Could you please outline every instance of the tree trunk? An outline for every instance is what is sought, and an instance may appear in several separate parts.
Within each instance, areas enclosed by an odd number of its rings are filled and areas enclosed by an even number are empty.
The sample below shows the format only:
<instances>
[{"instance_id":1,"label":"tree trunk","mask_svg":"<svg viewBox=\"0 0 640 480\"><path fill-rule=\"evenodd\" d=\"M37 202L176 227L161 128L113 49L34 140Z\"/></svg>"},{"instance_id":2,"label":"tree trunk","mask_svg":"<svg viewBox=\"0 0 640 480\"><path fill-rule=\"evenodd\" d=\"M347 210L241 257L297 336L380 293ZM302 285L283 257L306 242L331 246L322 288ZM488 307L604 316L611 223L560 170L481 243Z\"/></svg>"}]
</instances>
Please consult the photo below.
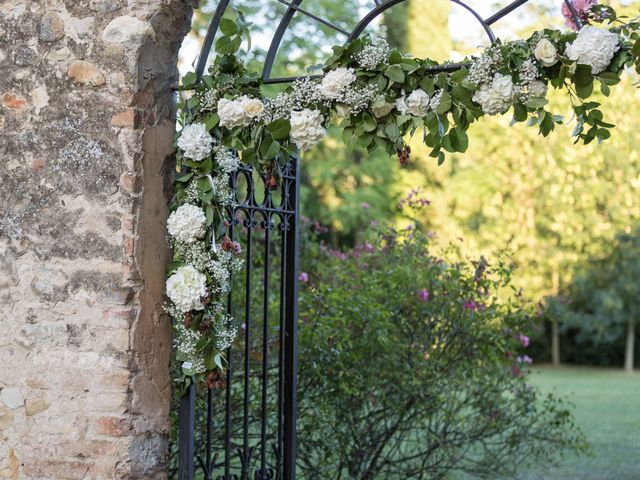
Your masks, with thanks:
<instances>
[{"instance_id":1,"label":"tree trunk","mask_svg":"<svg viewBox=\"0 0 640 480\"><path fill-rule=\"evenodd\" d=\"M636 336L635 327L635 319L631 318L628 323L627 328L627 338L625 356L625 371L630 373L633 372L634 366L635 334Z\"/></svg>"},{"instance_id":2,"label":"tree trunk","mask_svg":"<svg viewBox=\"0 0 640 480\"><path fill-rule=\"evenodd\" d=\"M552 363L554 367L559 367L561 363L560 360L560 344L558 323L555 319L552 322L552 330L551 334L552 338Z\"/></svg>"},{"instance_id":3,"label":"tree trunk","mask_svg":"<svg viewBox=\"0 0 640 480\"><path fill-rule=\"evenodd\" d=\"M561 365L560 354L560 349L559 326L557 320L552 320L551 342L552 358L552 362L553 366L558 367ZM552 273L552 288L555 295L559 289L560 280L558 271L554 269Z\"/></svg>"}]
</instances>

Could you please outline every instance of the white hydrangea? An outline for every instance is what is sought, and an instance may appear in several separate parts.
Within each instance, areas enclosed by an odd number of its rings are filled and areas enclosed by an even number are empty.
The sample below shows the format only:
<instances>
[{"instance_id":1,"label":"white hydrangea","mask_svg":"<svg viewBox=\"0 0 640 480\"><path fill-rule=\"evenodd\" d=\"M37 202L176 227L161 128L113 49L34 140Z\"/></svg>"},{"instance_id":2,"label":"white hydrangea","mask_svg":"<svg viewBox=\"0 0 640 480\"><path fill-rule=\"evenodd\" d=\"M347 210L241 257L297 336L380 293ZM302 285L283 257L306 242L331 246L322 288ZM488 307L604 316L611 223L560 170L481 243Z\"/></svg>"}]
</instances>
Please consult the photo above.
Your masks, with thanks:
<instances>
[{"instance_id":1,"label":"white hydrangea","mask_svg":"<svg viewBox=\"0 0 640 480\"><path fill-rule=\"evenodd\" d=\"M481 105L483 111L489 115L494 115L504 113L512 104L514 96L514 86L511 76L496 73L491 83L486 83L481 85L480 89L476 91L473 97L473 101Z\"/></svg>"},{"instance_id":2,"label":"white hydrangea","mask_svg":"<svg viewBox=\"0 0 640 480\"><path fill-rule=\"evenodd\" d=\"M193 243L204 236L206 232L206 219L205 212L200 208L194 205L188 204L184 204L171 213L167 221L167 225L168 233L178 241L185 243Z\"/></svg>"},{"instance_id":3,"label":"white hydrangea","mask_svg":"<svg viewBox=\"0 0 640 480\"><path fill-rule=\"evenodd\" d=\"M217 112L220 119L219 123L221 127L234 128L241 126L245 126L246 120L243 107L239 101L223 98L218 101L217 108Z\"/></svg>"},{"instance_id":4,"label":"white hydrangea","mask_svg":"<svg viewBox=\"0 0 640 480\"><path fill-rule=\"evenodd\" d=\"M229 128L244 127L250 125L252 121L263 113L265 108L261 100L244 95L232 100L223 98L218 101L217 110L220 120L220 126Z\"/></svg>"},{"instance_id":5,"label":"white hydrangea","mask_svg":"<svg viewBox=\"0 0 640 480\"><path fill-rule=\"evenodd\" d=\"M185 157L195 161L201 161L209 155L214 141L210 134L209 134L205 125L201 123L194 123L184 127L178 140L177 145L183 152Z\"/></svg>"},{"instance_id":6,"label":"white hydrangea","mask_svg":"<svg viewBox=\"0 0 640 480\"><path fill-rule=\"evenodd\" d=\"M174 304L178 310L184 313L193 310L203 310L204 306L201 299L207 295L206 282L206 276L197 270L192 266L183 266L178 268L174 274L167 279L166 284L166 292L168 297Z\"/></svg>"},{"instance_id":7,"label":"white hydrangea","mask_svg":"<svg viewBox=\"0 0 640 480\"><path fill-rule=\"evenodd\" d=\"M290 136L292 141L302 150L308 149L320 141L326 134L326 130L322 127L323 118L319 110L314 110L304 109L304 110L292 112L290 120L291 126Z\"/></svg>"},{"instance_id":8,"label":"white hydrangea","mask_svg":"<svg viewBox=\"0 0 640 480\"><path fill-rule=\"evenodd\" d=\"M575 61L579 64L590 65L594 75L602 72L608 67L614 55L620 48L618 35L612 32L589 25L584 27L579 31L576 39L566 48L566 54L568 58Z\"/></svg>"},{"instance_id":9,"label":"white hydrangea","mask_svg":"<svg viewBox=\"0 0 640 480\"><path fill-rule=\"evenodd\" d=\"M347 87L353 83L356 79L353 68L340 67L327 73L324 77L318 89L325 98L333 100L338 99Z\"/></svg>"},{"instance_id":10,"label":"white hydrangea","mask_svg":"<svg viewBox=\"0 0 640 480\"><path fill-rule=\"evenodd\" d=\"M415 89L410 95L399 98L396 102L396 107L404 116L409 114L418 117L423 117L427 115L429 107L430 99L429 95L423 89Z\"/></svg>"}]
</instances>

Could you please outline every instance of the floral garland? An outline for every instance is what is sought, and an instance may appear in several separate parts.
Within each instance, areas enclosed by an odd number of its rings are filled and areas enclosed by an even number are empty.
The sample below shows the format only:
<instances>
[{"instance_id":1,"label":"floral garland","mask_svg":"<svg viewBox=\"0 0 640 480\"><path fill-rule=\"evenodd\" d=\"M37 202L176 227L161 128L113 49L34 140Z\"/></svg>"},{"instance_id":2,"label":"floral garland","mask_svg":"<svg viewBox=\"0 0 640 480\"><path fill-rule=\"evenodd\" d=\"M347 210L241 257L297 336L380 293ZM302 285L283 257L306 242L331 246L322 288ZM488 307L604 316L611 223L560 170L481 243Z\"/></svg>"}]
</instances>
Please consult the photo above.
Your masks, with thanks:
<instances>
[{"instance_id":1,"label":"floral garland","mask_svg":"<svg viewBox=\"0 0 640 480\"><path fill-rule=\"evenodd\" d=\"M610 7L594 5L594 0L583 0L578 14L587 25L576 31L541 30L524 40L493 44L456 71L435 73L436 61L407 57L380 40L365 37L334 49L320 78L306 77L295 81L288 89L272 98L262 97L260 76L248 70L235 56L249 27L240 11L233 20L225 17L219 25L223 34L216 42L217 56L208 73L199 81L193 72L185 76L181 89L194 92L181 107L182 130L176 138L178 179L167 225L174 257L168 268L167 295L170 301L166 308L174 320L175 346L184 377L197 376L202 379L216 369L224 368L225 354L239 331L226 309L225 302L233 273L241 268L240 245L226 237L228 211L234 207L235 196L230 186L230 174L243 162L256 165L268 174L268 185L275 188L278 183L276 163L299 150L309 149L323 138L329 125L341 125L347 145L359 145L371 151L380 148L397 155L403 165L410 160L410 150L404 139L421 129L424 143L431 148L430 155L442 163L446 152L465 152L468 146L467 130L474 121L486 115L501 115L512 109L514 123L527 121L546 137L563 118L546 110L548 86L568 92L577 124L573 135L585 143L608 139L612 125L604 121L599 102L586 101L593 93L596 80L605 97L627 66L640 71L640 21L623 22ZM607 22L608 28L592 24ZM569 16L569 26L577 26Z\"/></svg>"}]
</instances>

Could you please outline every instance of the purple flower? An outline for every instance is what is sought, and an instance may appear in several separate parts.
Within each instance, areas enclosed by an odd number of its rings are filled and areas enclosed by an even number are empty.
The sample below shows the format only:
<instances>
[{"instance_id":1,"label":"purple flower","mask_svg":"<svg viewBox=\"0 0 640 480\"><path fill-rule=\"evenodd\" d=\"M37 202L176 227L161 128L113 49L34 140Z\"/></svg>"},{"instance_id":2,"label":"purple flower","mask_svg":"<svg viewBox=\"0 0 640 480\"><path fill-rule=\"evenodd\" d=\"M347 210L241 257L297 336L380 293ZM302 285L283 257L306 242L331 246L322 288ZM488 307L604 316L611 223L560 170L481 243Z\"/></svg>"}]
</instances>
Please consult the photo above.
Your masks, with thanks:
<instances>
[{"instance_id":1,"label":"purple flower","mask_svg":"<svg viewBox=\"0 0 640 480\"><path fill-rule=\"evenodd\" d=\"M419 296L420 300L424 302L428 302L430 297L430 295L427 289L424 289L419 292Z\"/></svg>"},{"instance_id":2,"label":"purple flower","mask_svg":"<svg viewBox=\"0 0 640 480\"><path fill-rule=\"evenodd\" d=\"M361 204L361 208L366 210L370 208L370 206L367 202L364 202Z\"/></svg>"},{"instance_id":3,"label":"purple flower","mask_svg":"<svg viewBox=\"0 0 640 480\"><path fill-rule=\"evenodd\" d=\"M463 305L463 307L472 311L476 311L478 308L478 306L475 301L471 300L467 300Z\"/></svg>"},{"instance_id":4,"label":"purple flower","mask_svg":"<svg viewBox=\"0 0 640 480\"><path fill-rule=\"evenodd\" d=\"M309 277L307 273L305 272L301 272L298 278L299 281L303 283L307 283L309 281Z\"/></svg>"},{"instance_id":5,"label":"purple flower","mask_svg":"<svg viewBox=\"0 0 640 480\"><path fill-rule=\"evenodd\" d=\"M525 356L519 356L517 357L517 361L520 363L532 364L533 361L532 358L527 355L523 355Z\"/></svg>"},{"instance_id":6,"label":"purple flower","mask_svg":"<svg viewBox=\"0 0 640 480\"><path fill-rule=\"evenodd\" d=\"M529 346L530 342L530 341L529 337L521 333L519 333L516 337L519 342L526 348Z\"/></svg>"},{"instance_id":7,"label":"purple flower","mask_svg":"<svg viewBox=\"0 0 640 480\"><path fill-rule=\"evenodd\" d=\"M316 233L321 234L328 232L328 228L325 227L321 225L319 221L315 221L314 224L314 229Z\"/></svg>"}]
</instances>

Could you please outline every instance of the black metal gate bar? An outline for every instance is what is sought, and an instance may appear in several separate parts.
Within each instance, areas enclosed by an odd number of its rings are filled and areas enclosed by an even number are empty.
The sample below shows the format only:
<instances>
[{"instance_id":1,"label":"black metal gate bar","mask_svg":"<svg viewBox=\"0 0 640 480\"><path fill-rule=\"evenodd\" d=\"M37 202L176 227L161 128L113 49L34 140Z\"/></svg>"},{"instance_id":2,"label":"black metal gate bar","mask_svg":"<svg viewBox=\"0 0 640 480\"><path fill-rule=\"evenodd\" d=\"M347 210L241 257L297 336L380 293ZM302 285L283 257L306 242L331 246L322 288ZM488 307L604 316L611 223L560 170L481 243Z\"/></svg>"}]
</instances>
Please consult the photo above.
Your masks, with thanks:
<instances>
[{"instance_id":1,"label":"black metal gate bar","mask_svg":"<svg viewBox=\"0 0 640 480\"><path fill-rule=\"evenodd\" d=\"M265 238L264 246L265 250L264 255L265 261L263 283L263 336L262 355L263 359L262 370L262 394L261 417L261 441L260 464L260 469L262 477L266 475L266 453L267 431L267 403L268 387L267 383L269 362L268 363L269 353L269 345L268 341L269 333L269 289L270 271L269 267L270 263L270 232L272 225L271 214L265 214L266 219L264 224ZM269 191L268 204L271 204L271 195Z\"/></svg>"},{"instance_id":2,"label":"black metal gate bar","mask_svg":"<svg viewBox=\"0 0 640 480\"><path fill-rule=\"evenodd\" d=\"M247 230L246 272L245 301L245 327L244 375L243 417L243 442L241 459L242 467L241 479L244 480L249 476L249 465L251 458L252 451L249 446L249 387L250 374L251 308L251 284L252 262L252 249L254 214L253 210L249 210L243 224ZM250 200L253 196L252 188L247 195Z\"/></svg>"},{"instance_id":3,"label":"black metal gate bar","mask_svg":"<svg viewBox=\"0 0 640 480\"><path fill-rule=\"evenodd\" d=\"M179 419L180 423L179 434L179 450L178 457L179 467L178 480L192 480L194 471L194 457L195 453L194 448L195 416L195 399L196 395L195 388L195 384L191 383L184 395L180 400L179 409Z\"/></svg>"},{"instance_id":4,"label":"black metal gate bar","mask_svg":"<svg viewBox=\"0 0 640 480\"><path fill-rule=\"evenodd\" d=\"M278 190L281 198L276 206L273 193L267 186L267 174L255 171L252 166L242 164L236 173L231 175L231 185L238 197L239 180L246 182L247 196L228 212L229 224L228 235L233 241L238 241L239 225L246 234L244 278L238 277L245 290L245 296L228 293L227 313L237 315L233 300L244 300L242 346L237 343L227 351L228 368L224 377L225 395L214 385L198 394L198 385L192 384L180 401L179 422L179 480L250 480L295 480L296 446L297 308L299 209L299 158L291 157L283 164L276 165L281 183ZM275 325L270 322L271 301L278 301L279 322ZM279 219L280 244L272 249L272 231L276 226ZM261 284L262 298L254 304L254 291ZM261 240L259 232L264 230L264 249L258 249L256 244ZM258 201L256 191L264 187L264 200ZM271 284L280 276L273 290L280 295L271 298ZM279 261L279 268L272 269L272 261ZM261 354L260 365L251 359ZM261 178L257 183L253 178L256 174ZM252 309L261 309L261 315Z\"/></svg>"},{"instance_id":5,"label":"black metal gate bar","mask_svg":"<svg viewBox=\"0 0 640 480\"><path fill-rule=\"evenodd\" d=\"M290 217L292 224L285 238L286 250L286 268L285 272L287 293L283 299L286 303L285 326L284 330L285 338L283 367L284 365L284 449L283 453L284 463L284 480L295 480L296 474L296 450L297 434L296 429L297 407L296 397L297 385L298 337L298 287L299 265L299 215L300 207L299 190L300 178L299 157L297 157L293 177L286 180L288 183L285 195L285 205L290 201L290 207L296 213Z\"/></svg>"}]
</instances>

